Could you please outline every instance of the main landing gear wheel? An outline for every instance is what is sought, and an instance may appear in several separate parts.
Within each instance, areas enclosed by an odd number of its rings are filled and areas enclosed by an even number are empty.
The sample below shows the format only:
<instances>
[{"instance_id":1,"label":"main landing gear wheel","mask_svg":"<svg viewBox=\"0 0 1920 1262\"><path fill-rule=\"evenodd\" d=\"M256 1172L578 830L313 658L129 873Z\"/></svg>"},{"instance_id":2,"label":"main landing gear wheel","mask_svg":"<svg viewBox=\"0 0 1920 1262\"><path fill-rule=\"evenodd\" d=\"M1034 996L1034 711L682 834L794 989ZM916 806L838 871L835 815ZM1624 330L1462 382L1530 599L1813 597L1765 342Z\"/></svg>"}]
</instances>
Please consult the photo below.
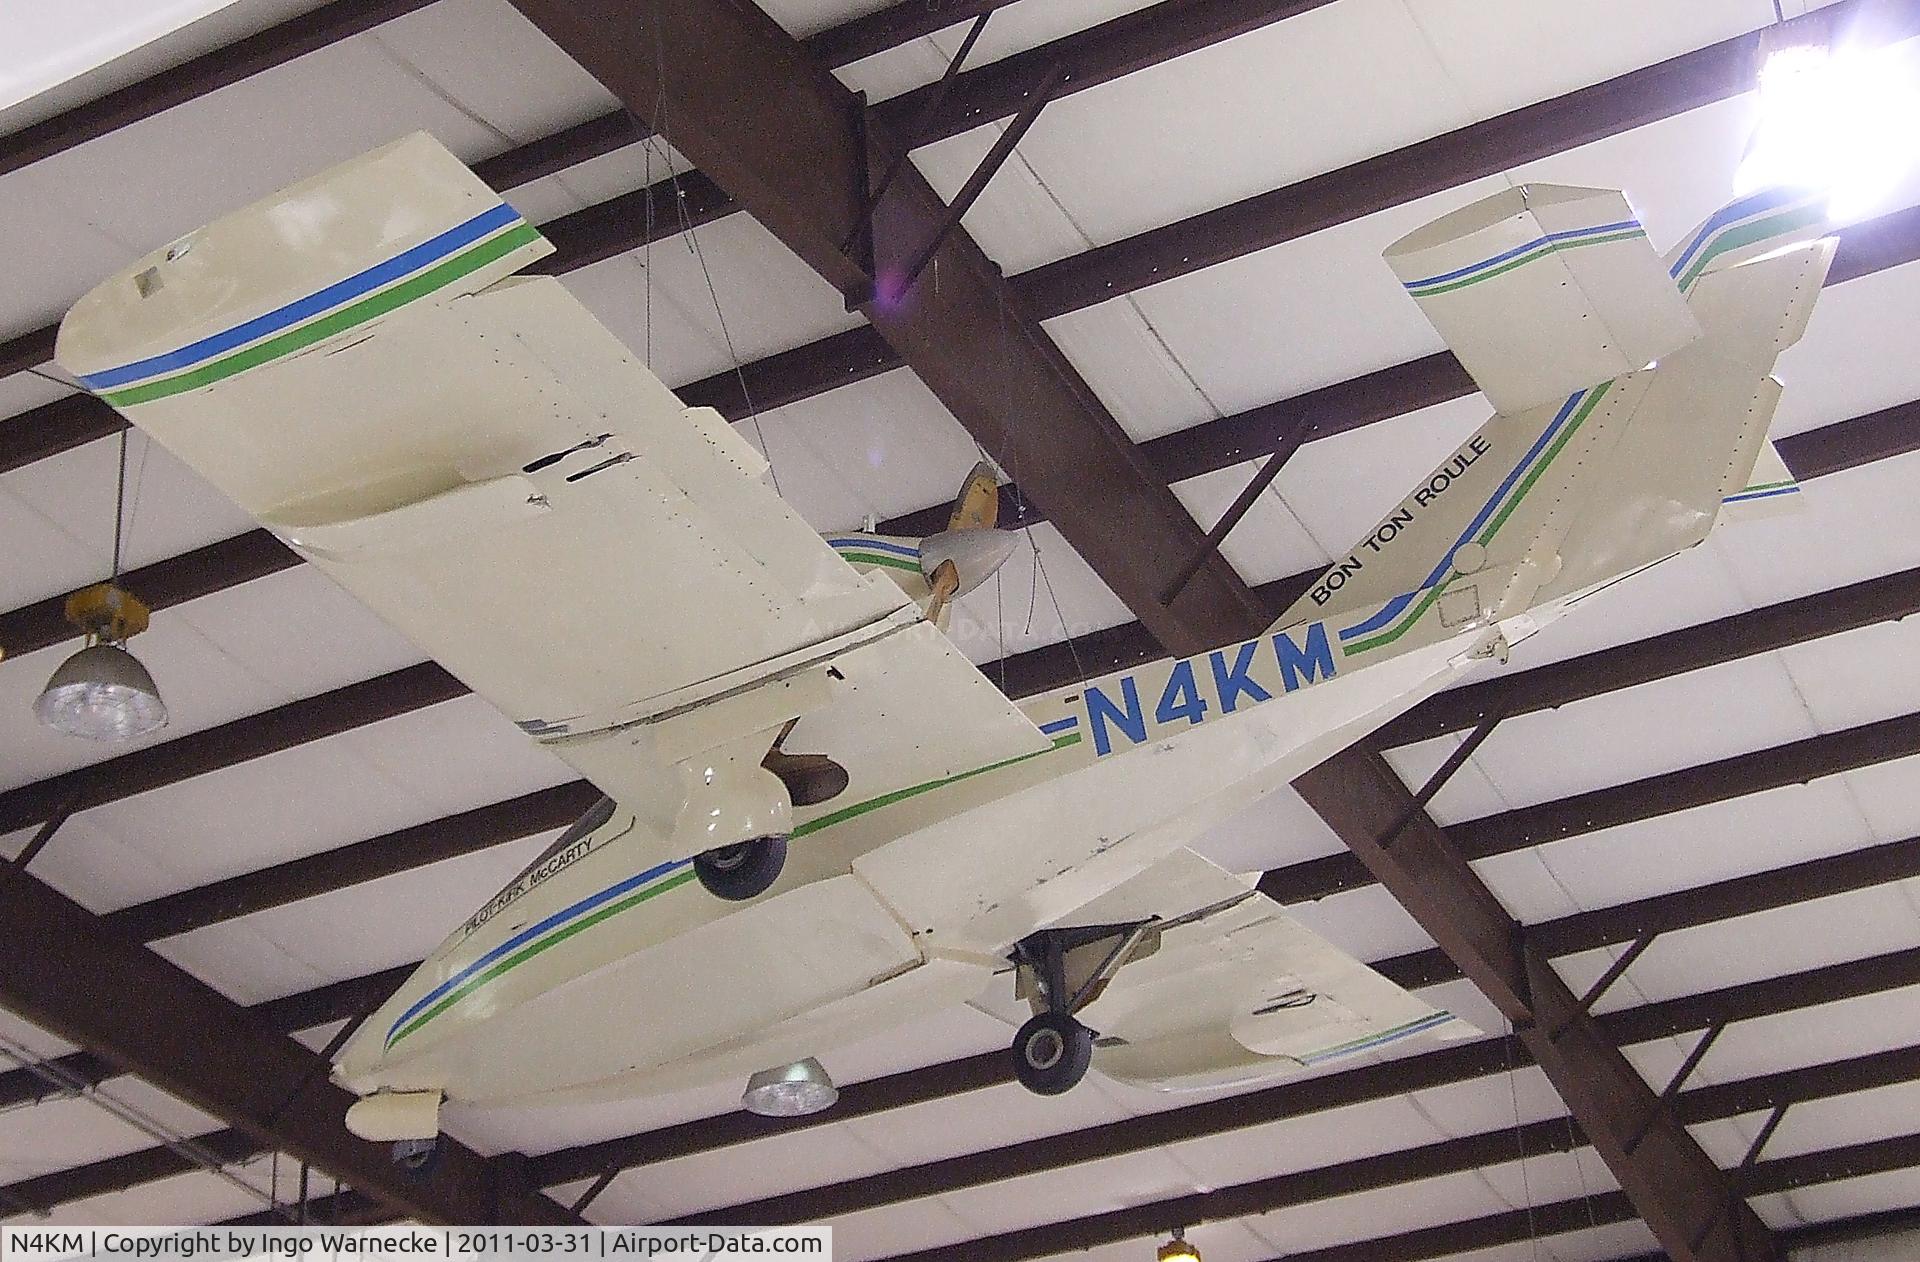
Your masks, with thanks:
<instances>
[{"instance_id":1,"label":"main landing gear wheel","mask_svg":"<svg viewBox=\"0 0 1920 1262\"><path fill-rule=\"evenodd\" d=\"M782 871L787 851L787 838L782 835L754 839L704 852L694 857L693 866L700 883L714 896L730 901L743 901L756 897L772 886Z\"/></svg>"},{"instance_id":2,"label":"main landing gear wheel","mask_svg":"<svg viewBox=\"0 0 1920 1262\"><path fill-rule=\"evenodd\" d=\"M1066 1093L1083 1079L1091 1064L1094 1032L1068 1014L1044 1011L1024 1023L1015 1037L1012 1051L1016 1075L1022 1086L1036 1094L1050 1096Z\"/></svg>"},{"instance_id":3,"label":"main landing gear wheel","mask_svg":"<svg viewBox=\"0 0 1920 1262\"><path fill-rule=\"evenodd\" d=\"M410 1177L420 1179L428 1178L439 1165L445 1146L442 1137L436 1136L430 1139L404 1139L393 1142L390 1149L390 1158L394 1165Z\"/></svg>"}]
</instances>

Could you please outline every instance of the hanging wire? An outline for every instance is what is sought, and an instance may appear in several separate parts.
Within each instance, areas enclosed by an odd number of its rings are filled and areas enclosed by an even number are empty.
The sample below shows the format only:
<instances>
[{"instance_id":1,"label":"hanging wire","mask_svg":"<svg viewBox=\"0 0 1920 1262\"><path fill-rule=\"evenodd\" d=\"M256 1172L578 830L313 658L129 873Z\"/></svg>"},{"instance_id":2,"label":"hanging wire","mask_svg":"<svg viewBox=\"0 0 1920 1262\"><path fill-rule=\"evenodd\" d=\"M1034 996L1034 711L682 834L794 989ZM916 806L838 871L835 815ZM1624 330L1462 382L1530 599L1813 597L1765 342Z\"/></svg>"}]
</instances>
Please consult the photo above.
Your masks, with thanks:
<instances>
[{"instance_id":1,"label":"hanging wire","mask_svg":"<svg viewBox=\"0 0 1920 1262\"><path fill-rule=\"evenodd\" d=\"M1522 1184L1532 1256L1536 1262L1539 1258L1540 1240L1533 1197L1531 1191L1524 1131L1517 1087L1517 1066L1513 1055L1517 1032L1510 1021L1508 1035L1504 1043L1510 1094L1514 1115L1514 1127Z\"/></svg>"},{"instance_id":2,"label":"hanging wire","mask_svg":"<svg viewBox=\"0 0 1920 1262\"><path fill-rule=\"evenodd\" d=\"M1566 1122L1570 1150L1574 1158L1581 1191L1582 1200L1588 1215L1590 1228L1595 1228L1599 1226L1592 1196L1584 1171L1583 1153L1584 1145L1580 1142L1572 1115L1567 1113Z\"/></svg>"},{"instance_id":3,"label":"hanging wire","mask_svg":"<svg viewBox=\"0 0 1920 1262\"><path fill-rule=\"evenodd\" d=\"M768 463L768 471L775 494L783 494L772 454L767 445L758 408L754 403L741 360L698 237L687 213L678 173L669 162L668 173L681 228L700 267L742 399L762 452ZM657 7L653 13L656 95L652 130L665 145L671 145L665 88L665 56L663 26L660 13Z\"/></svg>"},{"instance_id":4,"label":"hanging wire","mask_svg":"<svg viewBox=\"0 0 1920 1262\"><path fill-rule=\"evenodd\" d=\"M127 487L126 480L128 449L130 427L121 429L116 484L116 504L110 581L117 582L121 574L125 508Z\"/></svg>"}]
</instances>

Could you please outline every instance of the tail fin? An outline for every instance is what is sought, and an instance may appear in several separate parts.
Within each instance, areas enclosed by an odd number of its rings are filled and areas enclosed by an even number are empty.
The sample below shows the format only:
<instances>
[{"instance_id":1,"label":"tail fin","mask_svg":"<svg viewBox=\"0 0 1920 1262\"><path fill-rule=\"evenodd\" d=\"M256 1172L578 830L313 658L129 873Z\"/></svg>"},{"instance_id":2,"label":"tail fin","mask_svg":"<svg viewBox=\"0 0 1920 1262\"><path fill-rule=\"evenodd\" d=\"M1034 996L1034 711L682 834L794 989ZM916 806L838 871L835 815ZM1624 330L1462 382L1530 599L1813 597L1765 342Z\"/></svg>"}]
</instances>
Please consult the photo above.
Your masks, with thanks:
<instances>
[{"instance_id":1,"label":"tail fin","mask_svg":"<svg viewBox=\"0 0 1920 1262\"><path fill-rule=\"evenodd\" d=\"M1740 507L1793 484L1765 439L1781 387L1770 375L1778 354L1802 336L1833 255L1832 240L1809 241L1798 204L1776 203L1716 217L1670 257L1691 280L1684 300L1695 336L1647 366L1577 390L1545 405L1495 415L1314 584L1276 625L1325 620L1347 657L1435 638L1467 623L1503 618L1612 580L1698 543L1716 523L1726 500ZM1492 280L1478 300L1484 304L1511 283L1520 302L1536 298L1537 278L1521 280L1519 270ZM1554 340L1558 329L1550 323L1535 340ZM1524 322L1509 319L1508 335L1517 339ZM1476 222L1467 211L1440 222Z\"/></svg>"}]
</instances>

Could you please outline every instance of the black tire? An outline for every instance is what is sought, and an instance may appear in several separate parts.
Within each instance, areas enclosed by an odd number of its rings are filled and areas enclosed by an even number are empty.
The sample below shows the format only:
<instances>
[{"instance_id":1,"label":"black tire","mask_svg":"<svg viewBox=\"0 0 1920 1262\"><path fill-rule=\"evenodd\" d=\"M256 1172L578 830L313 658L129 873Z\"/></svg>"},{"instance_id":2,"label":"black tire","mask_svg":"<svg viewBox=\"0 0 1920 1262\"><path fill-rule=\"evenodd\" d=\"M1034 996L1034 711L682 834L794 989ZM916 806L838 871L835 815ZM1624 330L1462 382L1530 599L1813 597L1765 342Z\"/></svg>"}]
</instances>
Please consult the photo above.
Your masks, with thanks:
<instances>
[{"instance_id":1,"label":"black tire","mask_svg":"<svg viewBox=\"0 0 1920 1262\"><path fill-rule=\"evenodd\" d=\"M437 1136L429 1140L397 1140L390 1147L390 1159L407 1177L422 1180L430 1177L438 1167L444 1154L445 1144L443 1138Z\"/></svg>"},{"instance_id":2,"label":"black tire","mask_svg":"<svg viewBox=\"0 0 1920 1262\"><path fill-rule=\"evenodd\" d=\"M1065 1093L1083 1079L1091 1064L1094 1036L1092 1031L1067 1014L1048 1012L1034 1016L1021 1027L1015 1038L1012 1053L1016 1075L1026 1089L1038 1095L1051 1096Z\"/></svg>"},{"instance_id":3,"label":"black tire","mask_svg":"<svg viewBox=\"0 0 1920 1262\"><path fill-rule=\"evenodd\" d=\"M727 901L743 901L756 897L772 886L782 872L787 851L787 837L772 835L705 852L694 857L693 864L699 882L712 894Z\"/></svg>"}]
</instances>

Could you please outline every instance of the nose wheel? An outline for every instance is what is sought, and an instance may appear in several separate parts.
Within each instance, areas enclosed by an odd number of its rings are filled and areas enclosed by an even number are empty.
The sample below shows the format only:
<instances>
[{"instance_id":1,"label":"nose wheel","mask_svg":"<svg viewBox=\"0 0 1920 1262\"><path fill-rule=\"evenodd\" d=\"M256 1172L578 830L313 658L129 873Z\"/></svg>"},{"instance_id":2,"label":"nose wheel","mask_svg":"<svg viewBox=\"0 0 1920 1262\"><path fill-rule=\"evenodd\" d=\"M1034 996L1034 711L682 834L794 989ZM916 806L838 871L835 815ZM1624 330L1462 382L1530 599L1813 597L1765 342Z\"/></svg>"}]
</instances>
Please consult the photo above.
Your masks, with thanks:
<instances>
[{"instance_id":1,"label":"nose wheel","mask_svg":"<svg viewBox=\"0 0 1920 1262\"><path fill-rule=\"evenodd\" d=\"M771 835L703 852L694 858L693 865L698 880L711 894L729 901L744 901L762 894L773 885L782 871L787 852L787 837Z\"/></svg>"}]
</instances>

